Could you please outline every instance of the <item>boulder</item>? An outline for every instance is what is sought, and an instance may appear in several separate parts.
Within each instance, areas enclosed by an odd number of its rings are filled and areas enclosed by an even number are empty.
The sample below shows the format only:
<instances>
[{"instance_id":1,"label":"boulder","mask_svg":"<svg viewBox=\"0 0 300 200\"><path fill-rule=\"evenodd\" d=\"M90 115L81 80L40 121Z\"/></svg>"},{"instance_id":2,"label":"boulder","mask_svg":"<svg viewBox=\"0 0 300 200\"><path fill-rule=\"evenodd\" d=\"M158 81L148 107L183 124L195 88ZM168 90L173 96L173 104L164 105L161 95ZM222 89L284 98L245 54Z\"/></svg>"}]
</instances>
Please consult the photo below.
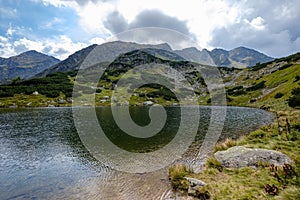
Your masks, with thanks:
<instances>
[{"instance_id":1,"label":"boulder","mask_svg":"<svg viewBox=\"0 0 300 200\"><path fill-rule=\"evenodd\" d=\"M230 168L252 167L254 168L258 167L259 162L264 162L278 166L281 166L285 164L289 164L293 162L289 157L282 153L277 151L264 149L253 148L248 148L241 146L236 146L228 149L224 151L219 151L214 154L215 158L221 163L223 167Z\"/></svg>"}]
</instances>

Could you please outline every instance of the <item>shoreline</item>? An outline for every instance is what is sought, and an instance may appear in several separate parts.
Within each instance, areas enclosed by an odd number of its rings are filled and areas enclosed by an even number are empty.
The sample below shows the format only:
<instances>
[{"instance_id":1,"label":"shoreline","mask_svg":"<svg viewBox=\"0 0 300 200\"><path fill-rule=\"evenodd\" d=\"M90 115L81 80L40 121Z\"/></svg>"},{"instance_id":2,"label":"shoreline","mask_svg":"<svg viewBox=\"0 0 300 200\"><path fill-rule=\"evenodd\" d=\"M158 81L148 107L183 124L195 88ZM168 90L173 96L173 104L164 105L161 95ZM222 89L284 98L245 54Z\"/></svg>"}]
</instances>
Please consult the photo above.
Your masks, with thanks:
<instances>
[{"instance_id":1,"label":"shoreline","mask_svg":"<svg viewBox=\"0 0 300 200\"><path fill-rule=\"evenodd\" d=\"M296 198L300 198L300 178L300 155L295 152L299 152L300 152L299 143L300 145L300 136L295 136L290 134L300 134L300 123L298 119L300 118L300 109L295 109L293 110L280 110L268 111L275 114L275 117L272 123L261 127L256 130L251 132L245 136L242 136L236 139L230 139L217 143L214 148L214 152L206 160L204 168L198 174L191 171L186 165L182 165L186 167L180 169L182 173L186 176L204 181L207 185L199 189L197 194L201 195L209 193L213 199L235 199L238 197L245 196L241 199L272 199L289 200L296 199L289 193L294 193ZM253 169L248 167L238 168L240 169L228 168L222 167L221 163L215 159L214 154L219 151L223 151L236 146L244 146L250 148L274 149L287 155L292 159L294 163L291 166L295 173L295 177L291 180L286 185L277 180L277 178L272 176L269 171L271 165L264 163L259 164L257 169ZM172 179L174 176L172 170L179 168L177 164L170 167L169 172L170 182L175 193L184 196L194 196L188 193L185 178L183 177L180 178L180 184ZM272 182L275 187L279 189L279 193L269 194L264 191L267 183ZM285 126L288 121L291 122L290 133L288 134ZM241 190L241 186L244 193L236 192ZM278 167L278 171L283 169ZM298 151L294 148L298 147ZM228 193L224 191L228 189ZM263 133L263 136L258 136ZM291 139L290 137L296 137Z\"/></svg>"}]
</instances>

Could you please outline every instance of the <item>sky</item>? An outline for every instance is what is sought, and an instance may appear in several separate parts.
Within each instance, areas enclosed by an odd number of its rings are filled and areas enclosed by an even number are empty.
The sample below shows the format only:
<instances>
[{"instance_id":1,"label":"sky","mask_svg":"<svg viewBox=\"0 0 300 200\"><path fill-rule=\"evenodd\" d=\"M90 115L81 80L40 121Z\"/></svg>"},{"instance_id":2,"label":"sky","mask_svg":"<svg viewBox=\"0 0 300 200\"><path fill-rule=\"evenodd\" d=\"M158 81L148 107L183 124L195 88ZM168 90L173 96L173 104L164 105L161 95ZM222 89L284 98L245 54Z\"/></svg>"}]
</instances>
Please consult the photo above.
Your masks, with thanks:
<instances>
[{"instance_id":1,"label":"sky","mask_svg":"<svg viewBox=\"0 0 300 200\"><path fill-rule=\"evenodd\" d=\"M214 48L222 48L228 50L241 46L254 49L273 57L282 57L300 51L300 4L299 0L186 0L65 0L0 0L0 57L10 57L29 50L35 50L55 57L62 60L77 51L92 44L99 44L103 43L116 34L137 28L156 27L173 30L186 35L194 40L197 47L206 48L210 50ZM176 37L169 39L176 43L181 44Z\"/></svg>"}]
</instances>

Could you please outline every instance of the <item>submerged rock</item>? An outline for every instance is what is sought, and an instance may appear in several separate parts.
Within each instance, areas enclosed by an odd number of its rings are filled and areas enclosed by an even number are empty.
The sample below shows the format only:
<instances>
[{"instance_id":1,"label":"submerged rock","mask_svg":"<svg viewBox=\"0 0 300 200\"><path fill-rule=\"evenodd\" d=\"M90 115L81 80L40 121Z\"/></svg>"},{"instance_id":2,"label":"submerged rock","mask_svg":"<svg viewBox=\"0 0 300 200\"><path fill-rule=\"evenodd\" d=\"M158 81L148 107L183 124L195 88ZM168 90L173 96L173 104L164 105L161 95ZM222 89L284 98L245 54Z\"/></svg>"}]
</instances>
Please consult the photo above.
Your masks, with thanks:
<instances>
[{"instance_id":1,"label":"submerged rock","mask_svg":"<svg viewBox=\"0 0 300 200\"><path fill-rule=\"evenodd\" d=\"M282 153L274 150L261 149L255 148L254 149L241 146L236 146L223 151L219 151L214 154L215 158L221 163L223 167L229 168L233 168L250 167L256 168L260 162L264 162L275 165L280 166L284 165L285 163L289 164L293 162L289 157Z\"/></svg>"}]
</instances>

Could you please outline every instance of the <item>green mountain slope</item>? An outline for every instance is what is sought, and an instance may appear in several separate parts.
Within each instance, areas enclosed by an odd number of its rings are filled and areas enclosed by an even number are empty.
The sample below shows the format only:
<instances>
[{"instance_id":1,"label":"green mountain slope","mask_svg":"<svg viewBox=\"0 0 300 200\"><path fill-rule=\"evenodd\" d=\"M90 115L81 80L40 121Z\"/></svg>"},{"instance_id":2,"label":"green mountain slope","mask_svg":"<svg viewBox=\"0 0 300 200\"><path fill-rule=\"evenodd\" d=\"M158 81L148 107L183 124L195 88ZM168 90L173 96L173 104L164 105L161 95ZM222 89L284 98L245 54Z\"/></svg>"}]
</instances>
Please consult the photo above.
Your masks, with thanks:
<instances>
[{"instance_id":1,"label":"green mountain slope","mask_svg":"<svg viewBox=\"0 0 300 200\"><path fill-rule=\"evenodd\" d=\"M265 64L258 65L252 68L240 71L231 75L225 83L227 86L227 92L231 100L228 104L232 105L251 106L267 108L269 107L275 109L287 109L288 106L287 101L292 95L292 91L299 87L300 80L296 77L300 75L300 54L298 53L290 56L286 58L278 59L273 62Z\"/></svg>"},{"instance_id":2,"label":"green mountain slope","mask_svg":"<svg viewBox=\"0 0 300 200\"><path fill-rule=\"evenodd\" d=\"M277 110L282 109L292 109L288 104L288 100L293 96L298 98L295 91L299 87L300 79L300 54L296 54L285 58L277 59L272 62L257 65L251 68L243 69L239 69L223 67L218 68L222 76L226 90L227 104L234 106L245 106L258 107ZM85 97L88 93L96 92L96 105L110 105L110 99L112 92L119 81L127 71L143 64L163 64L179 71L188 81L193 87L194 95L187 95L184 99L197 101L202 105L209 105L211 97L208 90L202 74L195 68L199 66L204 69L212 69L216 67L201 65L187 61L181 61L177 54L165 50L145 49L140 50L136 50L120 55L112 62L103 62L86 69L85 74L87 80L101 69L107 69L99 81L96 89L85 83L81 84L82 90L77 95L81 97L84 105ZM76 70L74 71L57 73L44 77L16 83L9 85L0 86L0 102L2 106L6 107L11 104L15 105L24 106L28 100L26 100L27 96L32 96L33 91L38 91L41 99L46 98L53 98L56 100L53 104L58 105L58 100L62 99L66 100L71 97L72 89L76 74ZM137 88L131 88L133 78L141 75L133 74L128 77L128 89L133 90L133 95L129 102L134 105L143 105L144 102L149 101L166 105L178 104L178 100L174 95L174 88L162 87L156 84L150 84ZM166 78L173 84L177 84L178 88L189 88L184 86L182 81L177 78L174 74L170 76L169 72L164 70L157 70L156 74L142 73L142 79L147 80L157 80L159 77ZM180 91L176 90L181 94L185 95L185 90ZM44 106L48 103L42 104L35 104L35 106ZM20 98L24 98L23 103L19 103Z\"/></svg>"}]
</instances>

